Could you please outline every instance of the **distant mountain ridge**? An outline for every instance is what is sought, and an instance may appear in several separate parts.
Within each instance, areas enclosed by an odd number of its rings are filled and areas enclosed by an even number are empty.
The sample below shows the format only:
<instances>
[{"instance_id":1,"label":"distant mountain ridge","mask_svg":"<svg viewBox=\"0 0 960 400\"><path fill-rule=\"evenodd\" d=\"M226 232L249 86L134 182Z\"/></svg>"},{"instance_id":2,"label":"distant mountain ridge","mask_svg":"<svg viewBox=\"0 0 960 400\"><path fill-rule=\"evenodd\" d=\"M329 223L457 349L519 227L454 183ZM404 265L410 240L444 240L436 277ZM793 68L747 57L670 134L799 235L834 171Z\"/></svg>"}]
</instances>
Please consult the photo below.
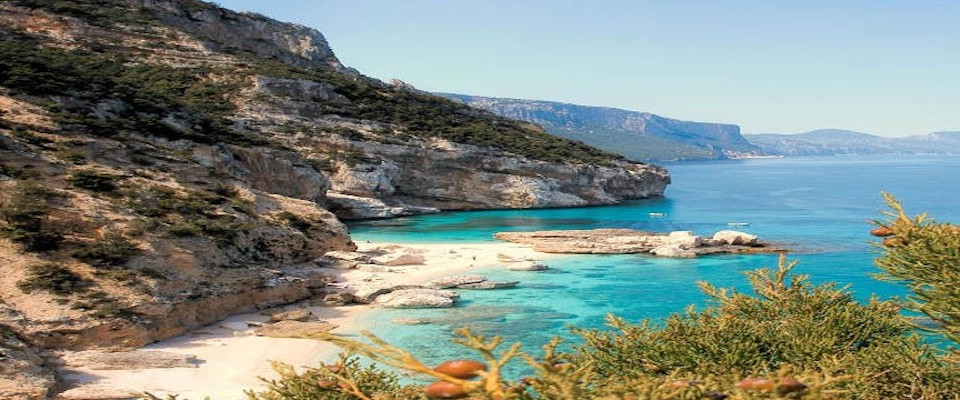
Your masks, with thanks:
<instances>
[{"instance_id":1,"label":"distant mountain ridge","mask_svg":"<svg viewBox=\"0 0 960 400\"><path fill-rule=\"evenodd\" d=\"M929 134L897 138L889 138L861 132L837 129L821 129L797 134L745 134L745 138L758 147L767 154L790 156L858 155L885 154L960 154L960 131L938 132Z\"/></svg>"},{"instance_id":2,"label":"distant mountain ridge","mask_svg":"<svg viewBox=\"0 0 960 400\"><path fill-rule=\"evenodd\" d=\"M523 120L540 125L549 133L566 138L581 141L595 147L621 154L633 160L669 160L722 159L761 155L760 149L749 142L741 135L739 126L730 124L696 122L684 121L662 117L656 114L603 107L586 106L550 101L498 98L449 93L434 93L508 118Z\"/></svg>"}]
</instances>

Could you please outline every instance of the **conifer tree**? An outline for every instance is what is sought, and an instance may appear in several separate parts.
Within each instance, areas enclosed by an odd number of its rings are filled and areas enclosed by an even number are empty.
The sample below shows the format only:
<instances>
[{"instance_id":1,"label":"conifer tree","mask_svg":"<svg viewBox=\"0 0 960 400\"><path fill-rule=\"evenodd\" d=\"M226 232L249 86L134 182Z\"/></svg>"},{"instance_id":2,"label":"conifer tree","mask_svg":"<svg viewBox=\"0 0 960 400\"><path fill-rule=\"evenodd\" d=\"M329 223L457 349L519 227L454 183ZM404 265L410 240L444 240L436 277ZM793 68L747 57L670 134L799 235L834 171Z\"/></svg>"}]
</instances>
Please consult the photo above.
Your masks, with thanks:
<instances>
[{"instance_id":1,"label":"conifer tree","mask_svg":"<svg viewBox=\"0 0 960 400\"><path fill-rule=\"evenodd\" d=\"M905 284L913 292L904 303L906 308L923 314L933 323L919 323L917 327L939 333L954 343L954 349L960 342L960 226L947 223L938 223L925 213L912 217L905 212L902 203L889 194L883 193L890 209L884 213L889 217L887 221L874 221L878 228L872 231L875 235L884 237L881 244L885 249L884 255L877 260L877 266L884 271L876 276L881 279Z\"/></svg>"}]
</instances>

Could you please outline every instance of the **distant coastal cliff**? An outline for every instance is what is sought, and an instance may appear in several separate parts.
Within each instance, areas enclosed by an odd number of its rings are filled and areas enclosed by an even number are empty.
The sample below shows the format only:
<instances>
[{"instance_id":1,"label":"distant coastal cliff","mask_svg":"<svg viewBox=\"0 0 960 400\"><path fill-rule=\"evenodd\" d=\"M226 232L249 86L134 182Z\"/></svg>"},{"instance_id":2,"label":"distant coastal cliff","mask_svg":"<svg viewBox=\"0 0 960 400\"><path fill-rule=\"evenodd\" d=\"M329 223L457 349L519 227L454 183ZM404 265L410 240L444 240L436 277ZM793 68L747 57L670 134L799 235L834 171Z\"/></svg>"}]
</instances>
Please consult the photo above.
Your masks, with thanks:
<instances>
[{"instance_id":1,"label":"distant coastal cliff","mask_svg":"<svg viewBox=\"0 0 960 400\"><path fill-rule=\"evenodd\" d=\"M740 126L729 124L684 121L667 118L650 113L603 107L595 107L539 100L496 98L447 93L438 94L477 108L489 111L501 116L527 121L543 126L549 133L562 137L580 141L605 150L615 152L634 160L684 160L741 158L763 155L759 148L750 143L740 134Z\"/></svg>"}]
</instances>

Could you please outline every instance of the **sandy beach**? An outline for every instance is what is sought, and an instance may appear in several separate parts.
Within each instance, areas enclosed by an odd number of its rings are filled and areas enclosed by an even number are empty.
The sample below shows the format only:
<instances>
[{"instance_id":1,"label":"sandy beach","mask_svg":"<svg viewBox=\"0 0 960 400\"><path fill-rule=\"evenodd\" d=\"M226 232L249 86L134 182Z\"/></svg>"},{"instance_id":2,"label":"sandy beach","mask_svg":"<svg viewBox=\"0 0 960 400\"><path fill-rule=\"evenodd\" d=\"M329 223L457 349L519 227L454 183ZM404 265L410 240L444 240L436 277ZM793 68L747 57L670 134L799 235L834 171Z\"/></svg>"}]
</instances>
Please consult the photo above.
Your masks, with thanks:
<instances>
[{"instance_id":1,"label":"sandy beach","mask_svg":"<svg viewBox=\"0 0 960 400\"><path fill-rule=\"evenodd\" d=\"M273 338L253 335L246 322L264 322L272 312L307 308L322 320L339 325L331 332L339 334L355 334L364 328L363 315L376 307L371 305L325 306L311 306L308 301L298 303L250 314L236 315L220 322L168 340L153 344L138 351L145 352L154 351L194 357L189 365L171 368L129 369L95 369L88 367L66 367L62 372L64 380L72 388L60 394L62 399L114 399L130 393L148 392L161 397L174 393L181 399L201 399L208 397L214 400L246 399L244 390L258 390L263 388L261 377L269 379L275 376L269 361L278 361L299 367L316 365L320 362L336 360L339 349L325 342L307 339ZM487 268L505 264L497 259L499 255L520 259L545 259L551 255L535 252L528 247L511 243L408 244L359 242L359 252L368 252L380 249L392 252L411 252L423 254L425 260L422 264L393 266L382 272L371 272L359 270L329 270L339 286L354 285L381 281L398 284L418 284L443 276L467 274L473 269Z\"/></svg>"}]
</instances>

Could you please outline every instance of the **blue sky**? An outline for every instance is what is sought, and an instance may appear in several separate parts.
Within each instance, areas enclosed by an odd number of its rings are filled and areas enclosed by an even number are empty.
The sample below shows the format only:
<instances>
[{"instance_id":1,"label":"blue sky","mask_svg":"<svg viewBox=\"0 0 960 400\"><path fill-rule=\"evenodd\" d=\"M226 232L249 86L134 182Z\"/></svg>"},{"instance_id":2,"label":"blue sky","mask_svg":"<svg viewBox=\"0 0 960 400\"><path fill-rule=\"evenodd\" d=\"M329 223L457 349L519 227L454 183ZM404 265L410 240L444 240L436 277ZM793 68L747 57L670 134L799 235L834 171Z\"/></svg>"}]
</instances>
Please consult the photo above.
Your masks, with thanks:
<instances>
[{"instance_id":1,"label":"blue sky","mask_svg":"<svg viewBox=\"0 0 960 400\"><path fill-rule=\"evenodd\" d=\"M679 119L740 124L745 133L792 133L821 128L843 128L887 136L899 136L960 129L960 1L818 1L727 0L723 1L421 0L219 0L221 6L242 11L254 11L281 20L300 23L321 30L342 62L374 78L404 80L420 89L501 97L539 99L650 112Z\"/></svg>"}]
</instances>

